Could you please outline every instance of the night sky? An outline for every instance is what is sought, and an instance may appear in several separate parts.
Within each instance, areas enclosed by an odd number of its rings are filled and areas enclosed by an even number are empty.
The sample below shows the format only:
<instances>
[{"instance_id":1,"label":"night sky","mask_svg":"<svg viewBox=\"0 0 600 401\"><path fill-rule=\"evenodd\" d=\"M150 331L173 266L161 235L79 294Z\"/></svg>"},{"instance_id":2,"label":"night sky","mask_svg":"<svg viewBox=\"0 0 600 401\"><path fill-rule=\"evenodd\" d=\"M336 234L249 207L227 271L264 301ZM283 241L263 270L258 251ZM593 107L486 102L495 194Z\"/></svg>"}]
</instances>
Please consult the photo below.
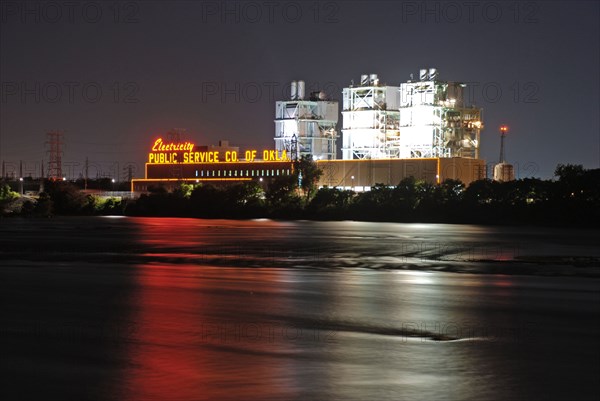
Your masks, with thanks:
<instances>
[{"instance_id":1,"label":"night sky","mask_svg":"<svg viewBox=\"0 0 600 401\"><path fill-rule=\"evenodd\" d=\"M69 178L78 177L88 156L91 178L98 174L122 178L124 165L135 163L137 177L143 176L143 163L154 138L174 128L186 128L186 139L199 144L214 144L223 138L242 148L274 149L274 101L287 98L290 80L306 80L308 89L325 89L332 98L341 100L341 90L362 74L376 73L384 84L399 85L422 67L437 67L442 80L474 83L468 97L484 110L481 157L491 164L498 161L500 140L497 127L506 123L510 128L506 144L506 159L514 164L517 177L551 178L557 163L583 164L587 168L599 168L600 156L600 29L600 2L592 1L494 2L332 1L237 2L193 1L85 2L70 6L68 2L25 2L0 0L0 83L0 156L9 171L23 161L26 175L38 176L41 159L47 160L45 133L50 130L64 131L63 169Z\"/></svg>"}]
</instances>

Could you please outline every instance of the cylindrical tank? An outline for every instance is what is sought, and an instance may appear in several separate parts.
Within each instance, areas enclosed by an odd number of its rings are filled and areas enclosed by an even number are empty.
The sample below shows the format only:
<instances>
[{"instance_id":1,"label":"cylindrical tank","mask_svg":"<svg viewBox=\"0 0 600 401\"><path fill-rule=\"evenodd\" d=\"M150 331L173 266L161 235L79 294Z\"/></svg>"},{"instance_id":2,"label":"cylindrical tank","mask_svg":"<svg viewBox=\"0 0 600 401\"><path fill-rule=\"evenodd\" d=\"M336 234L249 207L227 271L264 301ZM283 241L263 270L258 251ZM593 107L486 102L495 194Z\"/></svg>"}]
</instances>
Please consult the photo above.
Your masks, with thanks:
<instances>
[{"instance_id":1,"label":"cylindrical tank","mask_svg":"<svg viewBox=\"0 0 600 401\"><path fill-rule=\"evenodd\" d=\"M494 166L494 180L503 182L515 180L514 171L514 167L508 163L502 162Z\"/></svg>"},{"instance_id":2,"label":"cylindrical tank","mask_svg":"<svg viewBox=\"0 0 600 401\"><path fill-rule=\"evenodd\" d=\"M302 80L301 80L297 82L297 95L298 99L303 100L305 96L305 82Z\"/></svg>"},{"instance_id":3,"label":"cylindrical tank","mask_svg":"<svg viewBox=\"0 0 600 401\"><path fill-rule=\"evenodd\" d=\"M296 81L292 81L291 84L291 100L295 100L297 99L298 91L297 83Z\"/></svg>"},{"instance_id":4,"label":"cylindrical tank","mask_svg":"<svg viewBox=\"0 0 600 401\"><path fill-rule=\"evenodd\" d=\"M438 77L438 72L436 68L430 68L429 71L429 80L436 80Z\"/></svg>"},{"instance_id":5,"label":"cylindrical tank","mask_svg":"<svg viewBox=\"0 0 600 401\"><path fill-rule=\"evenodd\" d=\"M424 81L428 79L428 70L426 69L420 69L419 76L420 81Z\"/></svg>"},{"instance_id":6,"label":"cylindrical tank","mask_svg":"<svg viewBox=\"0 0 600 401\"><path fill-rule=\"evenodd\" d=\"M372 85L376 85L376 82L378 82L378 79L377 74L370 74L369 79L370 84Z\"/></svg>"},{"instance_id":7,"label":"cylindrical tank","mask_svg":"<svg viewBox=\"0 0 600 401\"><path fill-rule=\"evenodd\" d=\"M361 83L360 81L361 86L364 86L368 84L368 80L369 76L367 74L363 74L362 76L361 74Z\"/></svg>"}]
</instances>

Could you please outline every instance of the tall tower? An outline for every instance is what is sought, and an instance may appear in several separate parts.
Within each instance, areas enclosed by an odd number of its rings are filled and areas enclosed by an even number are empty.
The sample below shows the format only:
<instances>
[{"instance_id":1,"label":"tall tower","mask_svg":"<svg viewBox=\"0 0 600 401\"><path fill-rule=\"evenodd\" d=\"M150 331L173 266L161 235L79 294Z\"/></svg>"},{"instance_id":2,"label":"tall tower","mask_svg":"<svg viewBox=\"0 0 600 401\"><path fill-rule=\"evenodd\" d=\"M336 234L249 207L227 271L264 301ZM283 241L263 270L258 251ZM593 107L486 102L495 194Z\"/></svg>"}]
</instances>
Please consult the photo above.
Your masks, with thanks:
<instances>
[{"instance_id":1,"label":"tall tower","mask_svg":"<svg viewBox=\"0 0 600 401\"><path fill-rule=\"evenodd\" d=\"M343 90L343 149L343 159L370 159L393 158L399 157L400 132L399 127L399 88L380 84L377 74L362 74L359 86L351 85Z\"/></svg>"},{"instance_id":2,"label":"tall tower","mask_svg":"<svg viewBox=\"0 0 600 401\"><path fill-rule=\"evenodd\" d=\"M47 173L49 179L54 180L63 180L62 165L62 157L63 133L58 131L47 132L47 139L46 144L48 147L47 153L49 154L48 168Z\"/></svg>"},{"instance_id":3,"label":"tall tower","mask_svg":"<svg viewBox=\"0 0 600 401\"><path fill-rule=\"evenodd\" d=\"M501 141L499 163L494 166L494 180L499 181L509 181L514 180L514 166L506 162L505 157L505 145L504 147L506 133L508 132L508 128L505 124L500 127L500 133Z\"/></svg>"},{"instance_id":4,"label":"tall tower","mask_svg":"<svg viewBox=\"0 0 600 401\"><path fill-rule=\"evenodd\" d=\"M275 139L276 150L281 151L286 150L292 159L305 155L311 155L314 160L331 160L336 159L336 144L337 134L336 127L338 119L338 102L328 100L326 93L322 91L311 92L308 99L305 99L305 81L292 81L290 99L276 102Z\"/></svg>"},{"instance_id":5,"label":"tall tower","mask_svg":"<svg viewBox=\"0 0 600 401\"><path fill-rule=\"evenodd\" d=\"M505 137L508 130L508 126L504 125L500 127L501 139L500 155L499 159L499 163L505 163L504 143Z\"/></svg>"}]
</instances>

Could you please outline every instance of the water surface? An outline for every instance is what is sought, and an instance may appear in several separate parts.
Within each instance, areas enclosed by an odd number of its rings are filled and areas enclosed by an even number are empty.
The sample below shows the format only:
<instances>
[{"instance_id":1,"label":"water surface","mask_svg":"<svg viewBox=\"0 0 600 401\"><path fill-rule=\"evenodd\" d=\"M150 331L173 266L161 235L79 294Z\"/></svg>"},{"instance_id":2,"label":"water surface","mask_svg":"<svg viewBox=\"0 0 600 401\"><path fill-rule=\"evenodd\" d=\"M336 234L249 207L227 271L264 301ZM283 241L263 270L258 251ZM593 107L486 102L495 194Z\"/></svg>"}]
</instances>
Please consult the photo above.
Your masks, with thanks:
<instances>
[{"instance_id":1,"label":"water surface","mask_svg":"<svg viewBox=\"0 0 600 401\"><path fill-rule=\"evenodd\" d=\"M1 387L1 399L82 399L154 400L253 399L450 400L597 399L599 394L600 360L600 281L597 277L599 231L417 224L245 221L137 218L69 218L46 220L0 220L0 298L2 306L1 372L6 384Z\"/></svg>"}]
</instances>

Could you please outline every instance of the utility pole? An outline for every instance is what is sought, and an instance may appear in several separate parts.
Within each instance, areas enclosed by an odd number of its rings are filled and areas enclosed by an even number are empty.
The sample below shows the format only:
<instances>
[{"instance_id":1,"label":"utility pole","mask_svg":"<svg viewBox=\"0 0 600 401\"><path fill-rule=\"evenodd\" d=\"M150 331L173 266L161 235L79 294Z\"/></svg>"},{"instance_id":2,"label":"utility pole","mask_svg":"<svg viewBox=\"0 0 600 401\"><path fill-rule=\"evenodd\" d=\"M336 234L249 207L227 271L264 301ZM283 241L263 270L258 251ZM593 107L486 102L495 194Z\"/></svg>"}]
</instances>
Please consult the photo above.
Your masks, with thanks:
<instances>
[{"instance_id":1,"label":"utility pole","mask_svg":"<svg viewBox=\"0 0 600 401\"><path fill-rule=\"evenodd\" d=\"M88 158L86 155L85 164L85 170L84 185L84 189L87 190L87 186L89 170L89 163Z\"/></svg>"},{"instance_id":2,"label":"utility pole","mask_svg":"<svg viewBox=\"0 0 600 401\"><path fill-rule=\"evenodd\" d=\"M20 160L19 171L19 194L22 195L24 194L23 181L23 169L22 160Z\"/></svg>"},{"instance_id":3,"label":"utility pole","mask_svg":"<svg viewBox=\"0 0 600 401\"><path fill-rule=\"evenodd\" d=\"M291 149L293 161L298 161L299 157L298 152L298 142L296 134L294 134L292 135L291 144Z\"/></svg>"},{"instance_id":4,"label":"utility pole","mask_svg":"<svg viewBox=\"0 0 600 401\"><path fill-rule=\"evenodd\" d=\"M40 185L39 189L39 193L40 193L44 192L45 188L44 187L44 182L45 178L44 173L44 161L42 158L41 166Z\"/></svg>"}]
</instances>

